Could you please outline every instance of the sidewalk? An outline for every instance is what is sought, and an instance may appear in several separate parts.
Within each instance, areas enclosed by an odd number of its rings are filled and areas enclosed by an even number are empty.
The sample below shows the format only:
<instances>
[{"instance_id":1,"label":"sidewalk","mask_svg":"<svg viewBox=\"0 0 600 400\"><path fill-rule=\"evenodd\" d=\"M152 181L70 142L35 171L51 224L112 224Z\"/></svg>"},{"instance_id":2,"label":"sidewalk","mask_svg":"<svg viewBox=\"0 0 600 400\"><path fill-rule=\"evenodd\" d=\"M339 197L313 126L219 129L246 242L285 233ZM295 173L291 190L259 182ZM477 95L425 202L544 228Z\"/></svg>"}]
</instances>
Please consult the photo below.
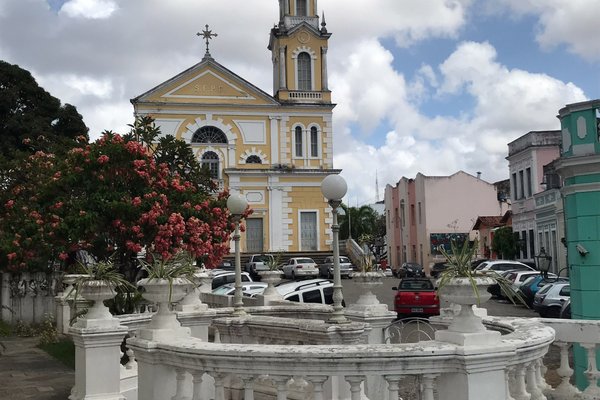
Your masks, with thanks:
<instances>
[{"instance_id":1,"label":"sidewalk","mask_svg":"<svg viewBox=\"0 0 600 400\"><path fill-rule=\"evenodd\" d=\"M27 399L46 400L66 400L74 383L74 371L70 369L41 350L37 348L38 338L4 337L1 340L7 348L0 357L0 400L23 400Z\"/></svg>"}]
</instances>

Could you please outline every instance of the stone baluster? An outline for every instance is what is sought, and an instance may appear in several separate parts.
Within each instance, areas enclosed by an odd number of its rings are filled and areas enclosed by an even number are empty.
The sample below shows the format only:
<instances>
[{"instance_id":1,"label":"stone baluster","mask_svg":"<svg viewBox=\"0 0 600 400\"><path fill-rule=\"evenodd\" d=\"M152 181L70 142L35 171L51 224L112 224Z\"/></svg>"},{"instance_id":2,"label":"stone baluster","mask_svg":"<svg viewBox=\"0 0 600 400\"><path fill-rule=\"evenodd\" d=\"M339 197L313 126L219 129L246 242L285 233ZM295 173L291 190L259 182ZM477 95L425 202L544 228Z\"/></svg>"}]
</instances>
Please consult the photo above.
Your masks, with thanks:
<instances>
[{"instance_id":1,"label":"stone baluster","mask_svg":"<svg viewBox=\"0 0 600 400\"><path fill-rule=\"evenodd\" d=\"M119 350L120 355L119 360L119 364L120 376L123 377L123 376L127 371L126 367L122 364L121 360L122 360L125 354L120 348Z\"/></svg>"},{"instance_id":2,"label":"stone baluster","mask_svg":"<svg viewBox=\"0 0 600 400\"><path fill-rule=\"evenodd\" d=\"M287 395L288 391L287 384L290 378L288 377L284 377L278 376L280 377L273 377L272 380L274 381L276 388L277 392L277 396L276 399L279 400L287 400Z\"/></svg>"},{"instance_id":3,"label":"stone baluster","mask_svg":"<svg viewBox=\"0 0 600 400\"><path fill-rule=\"evenodd\" d=\"M361 400L362 396L361 389L361 385L365 378L364 376L346 376L345 378L346 380L350 385L351 396L351 400Z\"/></svg>"},{"instance_id":4,"label":"stone baluster","mask_svg":"<svg viewBox=\"0 0 600 400\"><path fill-rule=\"evenodd\" d=\"M241 379L243 383L244 391L244 400L254 400L254 385L256 378L255 376L240 376Z\"/></svg>"},{"instance_id":5,"label":"stone baluster","mask_svg":"<svg viewBox=\"0 0 600 400\"><path fill-rule=\"evenodd\" d=\"M180 368L176 368L175 370L176 374L176 391L175 395L170 399L172 400L186 400L184 393L186 374L186 373L185 369Z\"/></svg>"},{"instance_id":6,"label":"stone baluster","mask_svg":"<svg viewBox=\"0 0 600 400\"><path fill-rule=\"evenodd\" d=\"M316 400L324 400L323 388L324 384L328 379L328 377L326 376L308 376L307 378L309 382L313 383L313 399Z\"/></svg>"},{"instance_id":7,"label":"stone baluster","mask_svg":"<svg viewBox=\"0 0 600 400\"><path fill-rule=\"evenodd\" d=\"M595 343L581 343L581 346L586 349L588 362L588 367L585 372L588 382L587 388L583 391L582 396L583 399L600 399L600 389L597 384L598 379L600 378L600 374L596 366L596 347L597 347Z\"/></svg>"},{"instance_id":8,"label":"stone baluster","mask_svg":"<svg viewBox=\"0 0 600 400\"><path fill-rule=\"evenodd\" d=\"M133 350L129 348L128 347L125 353L128 357L128 361L124 367L128 370L136 370L137 368L137 362L135 358Z\"/></svg>"},{"instance_id":9,"label":"stone baluster","mask_svg":"<svg viewBox=\"0 0 600 400\"><path fill-rule=\"evenodd\" d=\"M542 392L538 386L536 374L537 364L537 360L529 363L526 368L526 381L527 387L526 385L527 390L530 394L530 399L533 400L547 400L547 399Z\"/></svg>"},{"instance_id":10,"label":"stone baluster","mask_svg":"<svg viewBox=\"0 0 600 400\"><path fill-rule=\"evenodd\" d=\"M569 349L572 345L570 343L557 341L555 343L560 349L560 367L556 371L561 378L561 382L554 390L554 394L556 398L569 399L573 398L579 394L579 390L570 383L570 379L574 372L569 363Z\"/></svg>"},{"instance_id":11,"label":"stone baluster","mask_svg":"<svg viewBox=\"0 0 600 400\"><path fill-rule=\"evenodd\" d=\"M422 389L422 399L425 400L434 400L434 396L435 378L439 375L435 374L423 374L422 377L423 386Z\"/></svg>"},{"instance_id":12,"label":"stone baluster","mask_svg":"<svg viewBox=\"0 0 600 400\"><path fill-rule=\"evenodd\" d=\"M516 366L515 375L515 379L516 383L514 392L513 397L517 400L531 400L531 395L527 392L526 387L526 383L525 379L526 373L526 365L521 364L521 365Z\"/></svg>"},{"instance_id":13,"label":"stone baluster","mask_svg":"<svg viewBox=\"0 0 600 400\"><path fill-rule=\"evenodd\" d=\"M400 386L399 384L401 379L401 375L385 375L384 377L388 384L389 399L398 399L399 397Z\"/></svg>"},{"instance_id":14,"label":"stone baluster","mask_svg":"<svg viewBox=\"0 0 600 400\"><path fill-rule=\"evenodd\" d=\"M225 374L217 374L214 376L215 392L215 400L225 400L225 390L224 386Z\"/></svg>"},{"instance_id":15,"label":"stone baluster","mask_svg":"<svg viewBox=\"0 0 600 400\"><path fill-rule=\"evenodd\" d=\"M515 398L511 395L512 391L512 387L514 386L514 367L507 367L505 371L506 389L506 400L515 400Z\"/></svg>"},{"instance_id":16,"label":"stone baluster","mask_svg":"<svg viewBox=\"0 0 600 400\"><path fill-rule=\"evenodd\" d=\"M201 400L203 399L202 394L202 388L203 376L204 372L202 371L195 371L191 373L193 378L192 380L193 384L192 395L192 400ZM252 400L252 398L249 399Z\"/></svg>"},{"instance_id":17,"label":"stone baluster","mask_svg":"<svg viewBox=\"0 0 600 400\"><path fill-rule=\"evenodd\" d=\"M536 362L536 379L538 388L544 393L547 391L552 389L550 385L548 384L547 383L544 377L547 370L543 362L543 359L538 359Z\"/></svg>"}]
</instances>

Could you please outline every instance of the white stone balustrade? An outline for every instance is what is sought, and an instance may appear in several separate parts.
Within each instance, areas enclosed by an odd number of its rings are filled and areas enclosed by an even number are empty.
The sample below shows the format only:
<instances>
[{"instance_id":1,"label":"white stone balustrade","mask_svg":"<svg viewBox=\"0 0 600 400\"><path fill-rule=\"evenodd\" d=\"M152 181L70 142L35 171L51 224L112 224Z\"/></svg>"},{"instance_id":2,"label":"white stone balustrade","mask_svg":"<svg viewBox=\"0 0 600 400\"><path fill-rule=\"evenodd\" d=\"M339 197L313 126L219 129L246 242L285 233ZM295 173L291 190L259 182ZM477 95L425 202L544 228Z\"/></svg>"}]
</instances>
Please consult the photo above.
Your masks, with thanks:
<instances>
[{"instance_id":1,"label":"white stone balustrade","mask_svg":"<svg viewBox=\"0 0 600 400\"><path fill-rule=\"evenodd\" d=\"M515 320L503 323L513 326L514 331L502 337L501 345L467 348L453 344L434 341L388 345L270 345L225 343L209 343L191 338L169 341L153 342L135 338L127 340L129 345L135 352L139 367L139 399L148 400L189 397L198 400L205 394L200 385L202 374L214 378L215 400L229 398L233 390L249 399L265 399L266 393L255 393L254 383L266 379L271 380L277 400L301 398L364 399L363 382L370 376L382 376L388 383L388 389L383 398L370 398L374 400L396 399L402 395L403 388L399 387L400 377L419 375L423 384L422 399L434 400L434 392L444 392L444 400L458 400L482 398L489 400L504 400L510 398L506 391L505 369L514 367L519 387L512 396L516 399L544 399L538 393L543 385L539 378L540 361L554 338L554 331L535 320ZM479 382L467 381L471 386L462 391L450 392L445 377L478 373L484 380ZM337 389L342 385L323 385L329 380L345 381L349 389L347 393L328 392L329 388ZM466 390L467 397L461 397Z\"/></svg>"}]
</instances>

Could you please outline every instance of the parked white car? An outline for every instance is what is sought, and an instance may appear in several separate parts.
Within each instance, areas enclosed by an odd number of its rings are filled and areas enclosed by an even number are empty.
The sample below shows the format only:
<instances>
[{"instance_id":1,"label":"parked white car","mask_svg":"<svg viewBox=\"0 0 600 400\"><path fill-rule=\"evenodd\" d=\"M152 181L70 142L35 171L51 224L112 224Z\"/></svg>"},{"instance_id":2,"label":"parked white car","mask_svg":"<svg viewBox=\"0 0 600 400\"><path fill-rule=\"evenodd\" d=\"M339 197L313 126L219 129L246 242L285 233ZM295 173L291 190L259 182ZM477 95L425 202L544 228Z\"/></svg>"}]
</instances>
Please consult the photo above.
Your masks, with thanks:
<instances>
[{"instance_id":1,"label":"parked white car","mask_svg":"<svg viewBox=\"0 0 600 400\"><path fill-rule=\"evenodd\" d=\"M284 264L282 268L285 278L293 279L300 278L315 278L318 276L319 272L317 265L312 258L304 257L296 257L294 258L290 258L287 264Z\"/></svg>"},{"instance_id":2,"label":"parked white car","mask_svg":"<svg viewBox=\"0 0 600 400\"><path fill-rule=\"evenodd\" d=\"M535 269L523 263L517 261L509 260L491 260L480 263L475 269L475 271L494 271L498 272L512 270L528 270L535 271Z\"/></svg>"},{"instance_id":3,"label":"parked white car","mask_svg":"<svg viewBox=\"0 0 600 400\"><path fill-rule=\"evenodd\" d=\"M243 295L248 296L258 293L263 293L267 286L267 284L263 282L242 282L242 291ZM227 283L227 284L220 286L212 291L213 294L228 295L234 296L235 290L235 283Z\"/></svg>"}]
</instances>

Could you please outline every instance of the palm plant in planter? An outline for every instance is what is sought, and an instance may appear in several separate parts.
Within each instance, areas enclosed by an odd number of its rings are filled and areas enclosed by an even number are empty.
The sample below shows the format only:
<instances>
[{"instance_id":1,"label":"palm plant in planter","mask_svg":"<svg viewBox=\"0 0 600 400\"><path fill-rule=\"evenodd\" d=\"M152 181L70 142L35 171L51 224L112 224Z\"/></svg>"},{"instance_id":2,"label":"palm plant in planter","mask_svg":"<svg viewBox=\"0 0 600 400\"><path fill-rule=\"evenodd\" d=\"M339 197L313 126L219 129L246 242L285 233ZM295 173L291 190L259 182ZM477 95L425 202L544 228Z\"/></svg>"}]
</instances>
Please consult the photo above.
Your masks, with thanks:
<instances>
[{"instance_id":1,"label":"palm plant in planter","mask_svg":"<svg viewBox=\"0 0 600 400\"><path fill-rule=\"evenodd\" d=\"M485 331L486 329L483 325L481 319L473 313L472 306L481 304L490 299L491 295L486 289L493 284L497 283L501 289L513 303L517 300L524 301L511 287L510 282L494 271L477 271L472 268L471 263L477 252L477 240L471 246L466 240L460 248L455 242L451 242L451 252L447 252L441 244L437 249L446 259L447 268L440 275L437 281L437 292L441 299L461 306L460 313L455 316L449 330L457 332L469 333Z\"/></svg>"},{"instance_id":2,"label":"palm plant in planter","mask_svg":"<svg viewBox=\"0 0 600 400\"><path fill-rule=\"evenodd\" d=\"M149 326L151 330L166 330L173 331L182 329L175 315L169 308L170 303L179 301L195 286L194 279L194 275L197 269L193 264L193 260L189 253L181 251L177 253L171 258L162 258L157 255L152 255L152 262L142 261L142 269L148 273L148 277L138 281L138 285L144 288L143 297L153 302L158 304L158 311L153 317ZM153 333L151 338L157 338Z\"/></svg>"},{"instance_id":3,"label":"palm plant in planter","mask_svg":"<svg viewBox=\"0 0 600 400\"><path fill-rule=\"evenodd\" d=\"M263 296L269 297L273 299L282 299L281 295L276 289L275 285L281 281L282 272L280 268L281 264L282 254L283 253L279 252L274 256L269 258L265 263L268 267L268 271L259 271L259 275L261 276L261 281L269 284L263 293Z\"/></svg>"},{"instance_id":4,"label":"palm plant in planter","mask_svg":"<svg viewBox=\"0 0 600 400\"><path fill-rule=\"evenodd\" d=\"M376 307L385 308L384 312L387 311L387 306L381 304L377 298L372 292L373 288L382 284L384 276L383 272L375 270L373 260L370 254L363 254L359 263L359 272L352 273L352 277L361 288L363 291L356 303L349 307L352 309L361 309L368 308L374 311Z\"/></svg>"},{"instance_id":5,"label":"palm plant in planter","mask_svg":"<svg viewBox=\"0 0 600 400\"><path fill-rule=\"evenodd\" d=\"M78 275L73 283L73 287L67 295L68 296L73 292L75 301L79 294L87 300L95 302L88 310L85 318L78 321L77 325L87 327L94 324L90 321L101 320L113 320L113 316L103 302L114 297L117 293L117 288L119 287L124 290L128 290L135 291L135 287L125 279L123 275L116 270L112 260L102 261L91 264L86 264L80 263L80 269L82 274Z\"/></svg>"}]
</instances>

